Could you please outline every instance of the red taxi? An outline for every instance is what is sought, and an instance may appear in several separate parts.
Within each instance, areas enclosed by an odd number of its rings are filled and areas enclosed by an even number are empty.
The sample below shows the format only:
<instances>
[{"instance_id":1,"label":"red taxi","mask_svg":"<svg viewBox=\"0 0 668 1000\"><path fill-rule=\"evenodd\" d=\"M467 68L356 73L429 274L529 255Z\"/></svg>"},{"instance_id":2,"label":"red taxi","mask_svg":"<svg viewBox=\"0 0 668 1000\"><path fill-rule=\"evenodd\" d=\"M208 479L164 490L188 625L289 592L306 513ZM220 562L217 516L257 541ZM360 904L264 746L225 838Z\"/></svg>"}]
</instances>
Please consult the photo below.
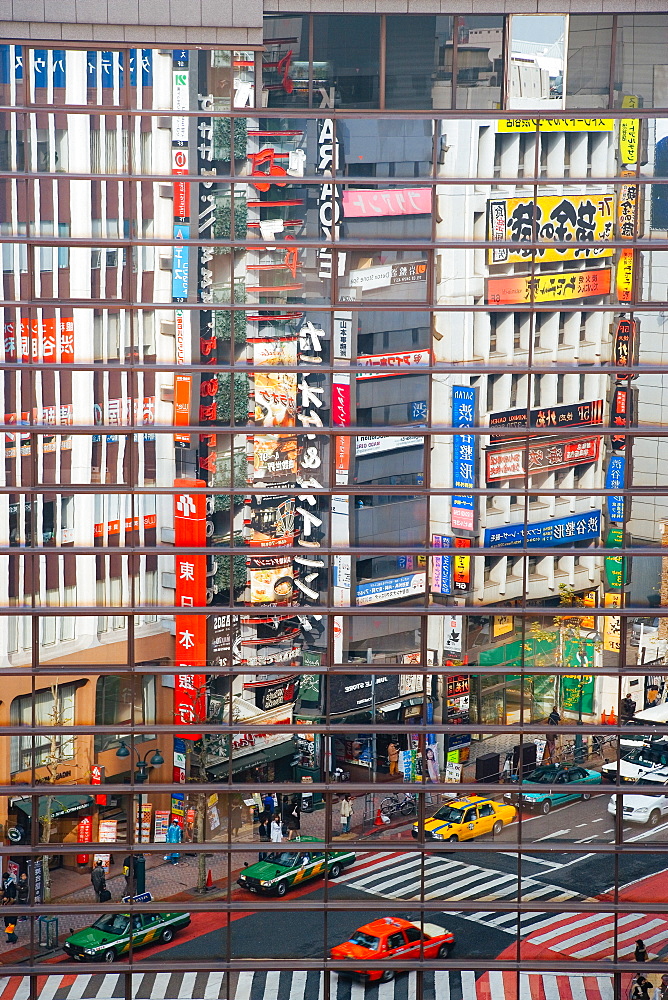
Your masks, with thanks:
<instances>
[{"instance_id":1,"label":"red taxi","mask_svg":"<svg viewBox=\"0 0 668 1000\"><path fill-rule=\"evenodd\" d=\"M422 958L446 958L454 944L454 935L443 927L429 923L417 924L402 918L386 917L371 922L357 929L347 941L331 949L330 956L335 959L353 959L357 961L391 959L400 962L407 959L416 960ZM369 980L380 980L384 982L391 980L395 974L394 969L374 970L356 969L347 974Z\"/></svg>"}]
</instances>

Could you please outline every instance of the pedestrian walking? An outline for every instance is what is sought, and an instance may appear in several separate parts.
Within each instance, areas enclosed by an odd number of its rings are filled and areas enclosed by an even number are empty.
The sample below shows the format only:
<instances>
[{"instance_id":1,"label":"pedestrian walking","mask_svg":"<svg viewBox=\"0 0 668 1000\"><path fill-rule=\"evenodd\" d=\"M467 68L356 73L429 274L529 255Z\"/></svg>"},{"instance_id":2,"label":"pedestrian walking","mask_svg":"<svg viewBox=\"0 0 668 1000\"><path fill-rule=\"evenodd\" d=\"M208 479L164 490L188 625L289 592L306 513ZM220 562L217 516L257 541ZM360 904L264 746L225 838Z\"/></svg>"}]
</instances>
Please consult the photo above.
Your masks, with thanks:
<instances>
[{"instance_id":1,"label":"pedestrian walking","mask_svg":"<svg viewBox=\"0 0 668 1000\"><path fill-rule=\"evenodd\" d=\"M652 989L652 984L642 973L638 973L633 979L631 993L631 1000L650 1000L650 992Z\"/></svg>"},{"instance_id":2,"label":"pedestrian walking","mask_svg":"<svg viewBox=\"0 0 668 1000\"><path fill-rule=\"evenodd\" d=\"M642 939L637 939L634 954L636 963L645 963L649 961L649 956L645 945Z\"/></svg>"},{"instance_id":3,"label":"pedestrian walking","mask_svg":"<svg viewBox=\"0 0 668 1000\"><path fill-rule=\"evenodd\" d=\"M552 711L548 717L547 721L549 725L554 726L558 726L561 721L561 717L556 706L553 706Z\"/></svg>"},{"instance_id":4,"label":"pedestrian walking","mask_svg":"<svg viewBox=\"0 0 668 1000\"><path fill-rule=\"evenodd\" d=\"M661 981L654 991L652 1000L668 1000L668 973L661 976ZM638 974L636 978L640 978L642 974ZM642 996L641 1000L646 1000L646 998Z\"/></svg>"},{"instance_id":5,"label":"pedestrian walking","mask_svg":"<svg viewBox=\"0 0 668 1000\"><path fill-rule=\"evenodd\" d=\"M271 822L270 833L270 839L272 843L282 843L283 839L282 824L279 813L275 813Z\"/></svg>"},{"instance_id":6,"label":"pedestrian walking","mask_svg":"<svg viewBox=\"0 0 668 1000\"><path fill-rule=\"evenodd\" d=\"M27 872L24 871L20 876L17 887L17 903L23 906L29 905L31 901L30 896L30 884ZM22 915L18 918L20 922L27 921L27 915Z\"/></svg>"},{"instance_id":7,"label":"pedestrian walking","mask_svg":"<svg viewBox=\"0 0 668 1000\"><path fill-rule=\"evenodd\" d=\"M91 872L91 882L98 902L102 902L106 901L106 896L104 899L102 895L106 890L106 873L102 861L97 861Z\"/></svg>"},{"instance_id":8,"label":"pedestrian walking","mask_svg":"<svg viewBox=\"0 0 668 1000\"><path fill-rule=\"evenodd\" d=\"M340 805L341 833L346 833L350 832L350 827L353 810L354 812L350 794L345 794L341 800Z\"/></svg>"},{"instance_id":9,"label":"pedestrian walking","mask_svg":"<svg viewBox=\"0 0 668 1000\"><path fill-rule=\"evenodd\" d=\"M546 753L549 759L550 763L554 764L558 760L560 749L560 745L558 741L557 736L553 731L546 732ZM555 727L560 724L561 718L555 705L552 710L546 721L550 726Z\"/></svg>"},{"instance_id":10,"label":"pedestrian walking","mask_svg":"<svg viewBox=\"0 0 668 1000\"><path fill-rule=\"evenodd\" d=\"M622 700L620 705L621 713L621 722L628 722L632 720L635 714L636 708L636 702L632 697L630 693L627 693L626 697Z\"/></svg>"},{"instance_id":11,"label":"pedestrian walking","mask_svg":"<svg viewBox=\"0 0 668 1000\"><path fill-rule=\"evenodd\" d=\"M301 811L300 804L300 797L294 794L288 804L286 823L288 831L288 840L293 840L298 839L300 828L300 815Z\"/></svg>"},{"instance_id":12,"label":"pedestrian walking","mask_svg":"<svg viewBox=\"0 0 668 1000\"><path fill-rule=\"evenodd\" d=\"M6 871L2 878L2 907L10 907L17 899L17 887L11 875ZM4 910L3 914L6 937L6 943L16 943L18 938L15 932L16 919L15 915L8 910Z\"/></svg>"},{"instance_id":13,"label":"pedestrian walking","mask_svg":"<svg viewBox=\"0 0 668 1000\"><path fill-rule=\"evenodd\" d=\"M231 813L231 828L233 837L237 838L242 828L243 818L241 805L236 802L232 804Z\"/></svg>"},{"instance_id":14,"label":"pedestrian walking","mask_svg":"<svg viewBox=\"0 0 668 1000\"><path fill-rule=\"evenodd\" d=\"M182 841L182 830L175 817L173 818L168 828L166 836L167 842L170 844L180 844ZM180 859L180 853L174 851L164 856L164 860L168 861L174 865L178 864Z\"/></svg>"}]
</instances>

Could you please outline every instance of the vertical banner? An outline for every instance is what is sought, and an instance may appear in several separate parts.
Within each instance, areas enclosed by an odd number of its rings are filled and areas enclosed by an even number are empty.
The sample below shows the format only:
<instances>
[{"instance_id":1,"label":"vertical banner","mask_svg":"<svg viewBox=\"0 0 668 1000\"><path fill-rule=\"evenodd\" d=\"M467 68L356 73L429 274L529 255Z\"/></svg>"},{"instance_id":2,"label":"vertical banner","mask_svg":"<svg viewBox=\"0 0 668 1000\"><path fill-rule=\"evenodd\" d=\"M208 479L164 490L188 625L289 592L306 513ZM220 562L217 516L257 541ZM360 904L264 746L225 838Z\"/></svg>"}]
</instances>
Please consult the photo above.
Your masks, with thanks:
<instances>
[{"instance_id":1,"label":"vertical banner","mask_svg":"<svg viewBox=\"0 0 668 1000\"><path fill-rule=\"evenodd\" d=\"M151 839L151 829L152 813L153 807L152 803L142 803L140 813L138 809L135 818L135 843L150 843Z\"/></svg>"},{"instance_id":2,"label":"vertical banner","mask_svg":"<svg viewBox=\"0 0 668 1000\"><path fill-rule=\"evenodd\" d=\"M476 486L476 448L474 436L466 434L453 435L453 488L465 491ZM476 389L472 387L452 386L452 428L464 428L474 426L476 409ZM453 529L474 531L475 517L475 503L473 494L464 494L452 497L451 521Z\"/></svg>"},{"instance_id":3,"label":"vertical banner","mask_svg":"<svg viewBox=\"0 0 668 1000\"><path fill-rule=\"evenodd\" d=\"M92 843L92 816L86 816L81 819L77 826L77 843ZM76 856L76 863L83 865L88 864L90 857L88 854L80 854Z\"/></svg>"},{"instance_id":4,"label":"vertical banner","mask_svg":"<svg viewBox=\"0 0 668 1000\"><path fill-rule=\"evenodd\" d=\"M169 824L169 810L156 810L154 817L154 837L153 839L155 843L165 843L167 839L167 831Z\"/></svg>"},{"instance_id":5,"label":"vertical banner","mask_svg":"<svg viewBox=\"0 0 668 1000\"><path fill-rule=\"evenodd\" d=\"M206 546L206 498L203 493L193 494L188 490L206 485L202 480L177 480L173 484L180 490L174 496L175 547L191 550L175 555L175 606L182 608L202 608L203 613L199 615L175 615L175 664L184 671L175 675L174 708L174 722L187 726L206 719L206 675L195 670L206 666L206 556L197 554L197 550ZM201 734L183 733L183 739L196 740Z\"/></svg>"},{"instance_id":6,"label":"vertical banner","mask_svg":"<svg viewBox=\"0 0 668 1000\"><path fill-rule=\"evenodd\" d=\"M441 556L436 556L432 557L432 576L431 587L433 594L450 595L452 592L452 556L448 554ZM450 548L452 543L451 539L447 536L433 534L432 537L432 548Z\"/></svg>"},{"instance_id":7,"label":"vertical banner","mask_svg":"<svg viewBox=\"0 0 668 1000\"><path fill-rule=\"evenodd\" d=\"M605 615L604 619L603 650L618 653L621 647L620 639L621 629L621 616ZM604 597L604 603L606 608L617 608L621 607L622 597L622 593L606 593Z\"/></svg>"},{"instance_id":8,"label":"vertical banner","mask_svg":"<svg viewBox=\"0 0 668 1000\"><path fill-rule=\"evenodd\" d=\"M175 116L172 120L172 174L175 179L173 183L173 236L179 240L190 237L190 186L188 182L175 178L189 175L190 170L189 155L189 117ZM174 50L172 61L173 106L176 111L189 109L189 55L187 50ZM188 292L189 246L180 246L178 251L174 248L172 275L172 299L177 302L187 300ZM192 387L192 375L175 375L174 386L174 425L187 426L190 419L190 402ZM183 310L175 310L175 358L177 366L190 363L190 313ZM175 434L174 445L179 448L187 448L190 444L190 436L186 434Z\"/></svg>"}]
</instances>

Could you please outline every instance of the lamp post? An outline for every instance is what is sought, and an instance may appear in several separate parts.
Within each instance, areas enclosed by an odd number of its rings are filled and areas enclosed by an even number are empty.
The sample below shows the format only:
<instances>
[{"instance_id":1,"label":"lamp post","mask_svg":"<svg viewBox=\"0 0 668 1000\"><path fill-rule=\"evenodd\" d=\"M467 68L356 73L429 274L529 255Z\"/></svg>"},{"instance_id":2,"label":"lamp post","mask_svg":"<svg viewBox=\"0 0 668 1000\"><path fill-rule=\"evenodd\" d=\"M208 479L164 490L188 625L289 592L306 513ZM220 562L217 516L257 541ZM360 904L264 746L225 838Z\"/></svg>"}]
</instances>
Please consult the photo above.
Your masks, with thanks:
<instances>
[{"instance_id":1,"label":"lamp post","mask_svg":"<svg viewBox=\"0 0 668 1000\"><path fill-rule=\"evenodd\" d=\"M133 775L135 784L141 785L147 781L149 776L149 765L156 767L164 764L164 759L159 750L155 751L149 760L149 751L142 757L136 747L134 748L137 757L136 768ZM138 895L145 892L145 859L143 853L133 855L131 872L132 876L131 883L135 891L131 895ZM143 796L142 792L138 792L138 820L137 824L138 844L142 843ZM115 756L121 758L126 758L130 756L131 752L125 741L121 741Z\"/></svg>"}]
</instances>

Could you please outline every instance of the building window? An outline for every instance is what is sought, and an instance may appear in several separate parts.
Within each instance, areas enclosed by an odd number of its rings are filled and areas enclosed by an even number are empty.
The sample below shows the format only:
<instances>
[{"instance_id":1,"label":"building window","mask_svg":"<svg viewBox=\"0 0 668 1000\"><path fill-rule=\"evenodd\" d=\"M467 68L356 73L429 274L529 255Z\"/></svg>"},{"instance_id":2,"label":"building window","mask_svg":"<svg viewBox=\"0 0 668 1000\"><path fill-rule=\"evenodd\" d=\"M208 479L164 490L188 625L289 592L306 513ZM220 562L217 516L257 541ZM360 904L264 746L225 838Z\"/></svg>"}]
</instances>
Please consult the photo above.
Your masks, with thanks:
<instances>
[{"instance_id":1,"label":"building window","mask_svg":"<svg viewBox=\"0 0 668 1000\"><path fill-rule=\"evenodd\" d=\"M100 676L96 685L96 706L95 715L96 725L119 726L119 734L95 734L95 751L99 752L115 746L123 739L129 739L129 729L134 725L153 725L156 721L156 676L151 674L124 677L113 675ZM151 739L151 736L135 734L135 740Z\"/></svg>"},{"instance_id":2,"label":"building window","mask_svg":"<svg viewBox=\"0 0 668 1000\"><path fill-rule=\"evenodd\" d=\"M16 726L26 726L61 727L75 725L75 700L76 684L56 685L39 690L32 695L21 696L13 700L10 709L11 725ZM75 754L75 737L56 733L52 735L11 736L11 772L15 773L28 770L32 767L55 767L61 761L73 758Z\"/></svg>"}]
</instances>

